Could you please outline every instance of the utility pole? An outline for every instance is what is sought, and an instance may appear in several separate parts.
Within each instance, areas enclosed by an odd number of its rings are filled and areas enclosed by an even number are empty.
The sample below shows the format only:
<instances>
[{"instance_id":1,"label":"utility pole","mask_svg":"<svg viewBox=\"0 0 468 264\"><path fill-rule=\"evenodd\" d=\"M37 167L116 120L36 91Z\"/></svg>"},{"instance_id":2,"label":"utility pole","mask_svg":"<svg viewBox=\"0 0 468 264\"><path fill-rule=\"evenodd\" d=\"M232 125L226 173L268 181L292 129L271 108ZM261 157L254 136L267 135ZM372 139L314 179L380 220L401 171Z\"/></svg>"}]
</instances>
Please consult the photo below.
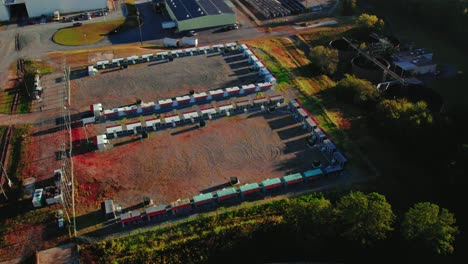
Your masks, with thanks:
<instances>
[{"instance_id":1,"label":"utility pole","mask_svg":"<svg viewBox=\"0 0 468 264\"><path fill-rule=\"evenodd\" d=\"M142 34L140 22L140 13L138 9L139 8L136 8L136 12L137 16L138 25L140 36L140 46L143 46L142 39Z\"/></svg>"}]
</instances>

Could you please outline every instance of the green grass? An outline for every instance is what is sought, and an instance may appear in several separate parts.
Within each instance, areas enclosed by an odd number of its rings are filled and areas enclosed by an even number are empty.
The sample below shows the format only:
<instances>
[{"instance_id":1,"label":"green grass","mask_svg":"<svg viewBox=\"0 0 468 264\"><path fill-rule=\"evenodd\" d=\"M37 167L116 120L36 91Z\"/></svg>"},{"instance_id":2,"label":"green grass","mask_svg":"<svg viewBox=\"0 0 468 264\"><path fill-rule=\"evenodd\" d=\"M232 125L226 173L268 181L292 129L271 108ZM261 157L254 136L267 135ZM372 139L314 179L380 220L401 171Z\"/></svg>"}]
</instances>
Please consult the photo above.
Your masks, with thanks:
<instances>
[{"instance_id":1,"label":"green grass","mask_svg":"<svg viewBox=\"0 0 468 264\"><path fill-rule=\"evenodd\" d=\"M91 44L98 42L106 37L111 32L115 30L119 32L127 30L138 26L138 22L134 0L126 0L125 2L128 13L126 17L115 20L81 25L83 26L63 28L57 31L53 36L53 41L59 44L69 46L77 46ZM142 19L140 16L140 24L142 23Z\"/></svg>"},{"instance_id":2,"label":"green grass","mask_svg":"<svg viewBox=\"0 0 468 264\"><path fill-rule=\"evenodd\" d=\"M125 19L123 18L118 20L87 24L76 27L70 27L61 29L56 32L53 36L53 41L59 44L63 45L72 46L76 46L90 44L95 43L103 39L110 32L121 26L124 23Z\"/></svg>"},{"instance_id":3,"label":"green grass","mask_svg":"<svg viewBox=\"0 0 468 264\"><path fill-rule=\"evenodd\" d=\"M25 162L22 158L24 150L24 135L28 134L30 129L30 125L23 125L21 126L16 126L14 132L15 132L13 136L11 144L12 144L12 150L10 156L10 165L8 169L10 177L17 182L23 180L23 175L21 175L21 171L24 166Z\"/></svg>"},{"instance_id":4,"label":"green grass","mask_svg":"<svg viewBox=\"0 0 468 264\"><path fill-rule=\"evenodd\" d=\"M4 91L0 93L0 113L6 114L10 114L11 112L11 108L13 103L14 95L16 92L12 89L7 89L9 90L4 90Z\"/></svg>"}]
</instances>

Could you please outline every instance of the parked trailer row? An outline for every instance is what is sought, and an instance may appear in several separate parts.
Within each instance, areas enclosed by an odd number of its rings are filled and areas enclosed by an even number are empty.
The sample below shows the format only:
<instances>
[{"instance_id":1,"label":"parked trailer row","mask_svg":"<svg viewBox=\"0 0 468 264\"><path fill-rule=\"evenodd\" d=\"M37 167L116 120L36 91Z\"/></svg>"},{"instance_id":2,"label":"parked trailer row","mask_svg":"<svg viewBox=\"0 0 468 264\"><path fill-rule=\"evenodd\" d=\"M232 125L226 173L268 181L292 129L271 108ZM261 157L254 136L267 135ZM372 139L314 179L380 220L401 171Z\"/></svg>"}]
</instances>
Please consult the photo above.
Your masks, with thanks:
<instances>
[{"instance_id":1,"label":"parked trailer row","mask_svg":"<svg viewBox=\"0 0 468 264\"><path fill-rule=\"evenodd\" d=\"M192 123L207 119L211 119L223 116L230 116L231 114L235 114L247 112L251 110L262 109L279 106L284 102L284 97L280 95L275 95L273 96L242 100L232 103L221 104L216 106L211 106L200 108L197 110L189 110L182 112L173 113L162 116L141 121L135 121L124 124L119 124L108 126L106 128L106 135L100 135L95 138L95 143L99 150L103 148L104 144L108 143L108 138L115 138L130 134L137 134L143 132L155 131L161 128L172 127L182 123Z\"/></svg>"},{"instance_id":2,"label":"parked trailer row","mask_svg":"<svg viewBox=\"0 0 468 264\"><path fill-rule=\"evenodd\" d=\"M210 208L229 202L239 201L257 195L267 195L278 190L286 189L290 186L312 181L321 177L327 174L326 170L321 168L316 168L302 173L297 173L278 178L267 179L259 183L249 183L241 186L225 188L221 190L196 195L191 198L179 199L167 205L155 205L147 207L144 212L136 211L127 212L120 215L120 222L123 227L132 222L139 222L146 218L149 222L154 219L163 219L172 216L188 214L194 210Z\"/></svg>"},{"instance_id":3,"label":"parked trailer row","mask_svg":"<svg viewBox=\"0 0 468 264\"><path fill-rule=\"evenodd\" d=\"M310 133L310 144L313 145L318 146L322 152L330 159L330 163L335 166L344 167L347 162L347 160L342 153L339 152L334 144L327 136L319 127L317 122L313 118L302 106L299 101L293 99L289 103L288 108L291 112L297 121L301 123L304 129L308 130ZM330 172L335 168L331 167L333 168L329 168Z\"/></svg>"},{"instance_id":4,"label":"parked trailer row","mask_svg":"<svg viewBox=\"0 0 468 264\"><path fill-rule=\"evenodd\" d=\"M198 55L217 52L221 52L227 49L237 49L237 43L232 43L212 45L210 46L196 47L198 44L198 39L194 38L185 37L181 39L176 39L164 38L164 45L169 46L177 47L181 44L183 44L195 46L195 48L189 48L183 49L173 50L166 52L161 52L145 54L140 56L135 55L124 58L117 58L112 60L108 60L98 61L95 65L88 67L88 72L93 72L93 70L101 70L111 68L120 67L124 67L124 66L154 61L172 59L178 57Z\"/></svg>"},{"instance_id":5,"label":"parked trailer row","mask_svg":"<svg viewBox=\"0 0 468 264\"><path fill-rule=\"evenodd\" d=\"M156 102L141 103L137 105L128 106L111 109L102 110L102 108L92 107L99 104L95 104L89 108L93 110L93 114L96 119L103 117L107 120L115 120L130 116L138 116L142 115L163 113L182 108L188 107L192 105L197 105L206 104L215 101L225 100L231 97L238 96L244 96L253 93L267 91L273 86L272 83L266 82L254 84L239 86L223 89L212 90L207 92L195 93L191 95L185 95L173 98L160 100ZM96 109L100 109L100 111L96 111Z\"/></svg>"}]
</instances>

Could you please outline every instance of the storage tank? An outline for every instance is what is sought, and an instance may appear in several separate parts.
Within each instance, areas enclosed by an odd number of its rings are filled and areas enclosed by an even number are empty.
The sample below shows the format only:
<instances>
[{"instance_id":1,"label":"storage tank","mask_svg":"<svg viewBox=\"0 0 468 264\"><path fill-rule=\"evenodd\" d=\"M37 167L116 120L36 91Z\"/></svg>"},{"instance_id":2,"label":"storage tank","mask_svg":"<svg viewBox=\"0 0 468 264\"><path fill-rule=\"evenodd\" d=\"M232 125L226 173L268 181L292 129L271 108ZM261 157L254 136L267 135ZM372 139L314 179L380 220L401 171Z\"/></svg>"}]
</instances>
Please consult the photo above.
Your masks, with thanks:
<instances>
[{"instance_id":1,"label":"storage tank","mask_svg":"<svg viewBox=\"0 0 468 264\"><path fill-rule=\"evenodd\" d=\"M196 47L198 44L198 40L197 38L183 37L181 41L182 43L187 45L194 46Z\"/></svg>"},{"instance_id":2,"label":"storage tank","mask_svg":"<svg viewBox=\"0 0 468 264\"><path fill-rule=\"evenodd\" d=\"M329 44L329 48L338 50L339 60L342 61L348 61L352 59L355 55L356 53L354 49L350 46L348 42L343 39L337 39L330 42Z\"/></svg>"},{"instance_id":3,"label":"storage tank","mask_svg":"<svg viewBox=\"0 0 468 264\"><path fill-rule=\"evenodd\" d=\"M368 80L374 83L379 83L385 81L385 75L384 71L373 62L362 56L357 56L351 60L352 68L352 72L355 76L359 78ZM388 69L390 68L390 63L386 60L380 57L376 57L375 59L382 64Z\"/></svg>"},{"instance_id":4,"label":"storage tank","mask_svg":"<svg viewBox=\"0 0 468 264\"><path fill-rule=\"evenodd\" d=\"M179 46L180 41L179 39L165 38L164 37L163 42L164 46L177 47Z\"/></svg>"}]
</instances>

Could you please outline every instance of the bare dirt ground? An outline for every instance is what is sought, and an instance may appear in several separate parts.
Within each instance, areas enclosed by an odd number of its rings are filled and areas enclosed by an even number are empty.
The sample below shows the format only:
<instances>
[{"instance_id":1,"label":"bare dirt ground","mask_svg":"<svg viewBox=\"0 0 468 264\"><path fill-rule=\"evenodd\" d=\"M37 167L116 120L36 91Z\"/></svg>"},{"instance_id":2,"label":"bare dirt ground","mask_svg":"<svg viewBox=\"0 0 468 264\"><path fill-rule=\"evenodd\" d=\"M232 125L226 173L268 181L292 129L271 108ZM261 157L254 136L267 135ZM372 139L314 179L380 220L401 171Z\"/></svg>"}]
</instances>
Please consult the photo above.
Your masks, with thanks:
<instances>
[{"instance_id":1,"label":"bare dirt ground","mask_svg":"<svg viewBox=\"0 0 468 264\"><path fill-rule=\"evenodd\" d=\"M141 202L144 196L151 197L155 203L168 203L179 198L189 197L226 183L233 176L237 176L242 183L259 182L267 178L280 177L291 173L300 172L310 169L313 160L318 159L326 162L319 150L307 148L306 143L307 132L288 114L277 113L273 114L246 114L210 121L206 128L189 130L192 125L150 133L149 139L133 141L127 138L130 143L117 146L101 152L90 152L74 157L75 175L79 183L80 196L79 200L82 207L95 206L106 197L112 197L123 206L131 206ZM75 136L84 136L83 131L76 131Z\"/></svg>"},{"instance_id":2,"label":"bare dirt ground","mask_svg":"<svg viewBox=\"0 0 468 264\"><path fill-rule=\"evenodd\" d=\"M186 94L192 89L196 91L205 91L218 88L224 88L261 81L257 74L249 70L249 62L240 54L221 55L217 53L210 54L177 58L173 62L157 61L131 66L126 70L115 69L101 73L93 77L85 77L72 81L72 104L83 109L94 103L102 102L105 108L111 108L135 102L137 98L147 102L174 97Z\"/></svg>"}]
</instances>

